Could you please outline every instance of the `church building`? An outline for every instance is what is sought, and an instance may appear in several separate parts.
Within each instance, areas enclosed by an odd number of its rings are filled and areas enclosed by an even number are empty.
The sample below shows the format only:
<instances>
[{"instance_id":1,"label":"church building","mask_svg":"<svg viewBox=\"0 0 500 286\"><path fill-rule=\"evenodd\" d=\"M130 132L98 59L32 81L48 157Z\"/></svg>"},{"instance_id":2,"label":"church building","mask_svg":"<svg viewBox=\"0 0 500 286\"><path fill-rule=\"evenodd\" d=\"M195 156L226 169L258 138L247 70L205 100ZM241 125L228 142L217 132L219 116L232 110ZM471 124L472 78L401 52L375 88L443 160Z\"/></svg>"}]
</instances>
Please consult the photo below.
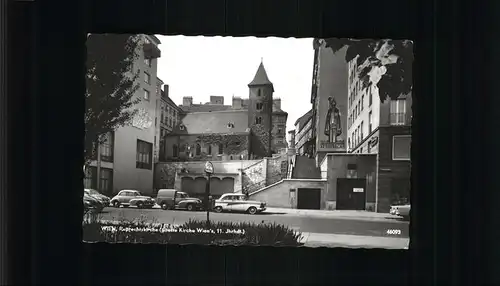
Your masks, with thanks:
<instances>
[{"instance_id":1,"label":"church building","mask_svg":"<svg viewBox=\"0 0 500 286\"><path fill-rule=\"evenodd\" d=\"M178 124L165 137L164 153L167 161L203 161L208 160L215 161L260 159L281 152L286 146L285 130L287 117L287 113L281 109L281 100L273 97L274 89L273 83L269 80L262 61L253 80L248 84L249 92L249 97L245 99L233 96L231 105L224 105L224 96L210 96L210 102L195 104L192 97L184 97L182 105L178 105L180 109Z\"/></svg>"}]
</instances>

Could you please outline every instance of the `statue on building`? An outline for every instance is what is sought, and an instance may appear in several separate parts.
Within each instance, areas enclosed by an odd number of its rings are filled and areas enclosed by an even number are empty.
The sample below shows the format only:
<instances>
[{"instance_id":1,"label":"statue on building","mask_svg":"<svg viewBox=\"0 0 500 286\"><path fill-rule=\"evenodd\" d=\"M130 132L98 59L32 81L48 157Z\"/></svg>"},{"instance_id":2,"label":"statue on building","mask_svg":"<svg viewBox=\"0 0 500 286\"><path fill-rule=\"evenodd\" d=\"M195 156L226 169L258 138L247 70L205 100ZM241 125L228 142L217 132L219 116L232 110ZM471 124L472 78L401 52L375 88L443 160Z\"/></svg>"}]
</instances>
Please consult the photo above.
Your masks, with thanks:
<instances>
[{"instance_id":1,"label":"statue on building","mask_svg":"<svg viewBox=\"0 0 500 286\"><path fill-rule=\"evenodd\" d=\"M328 138L328 142L338 142L337 137L342 134L341 117L340 111L337 107L334 97L328 97L329 104L329 108L326 116L324 133Z\"/></svg>"}]
</instances>

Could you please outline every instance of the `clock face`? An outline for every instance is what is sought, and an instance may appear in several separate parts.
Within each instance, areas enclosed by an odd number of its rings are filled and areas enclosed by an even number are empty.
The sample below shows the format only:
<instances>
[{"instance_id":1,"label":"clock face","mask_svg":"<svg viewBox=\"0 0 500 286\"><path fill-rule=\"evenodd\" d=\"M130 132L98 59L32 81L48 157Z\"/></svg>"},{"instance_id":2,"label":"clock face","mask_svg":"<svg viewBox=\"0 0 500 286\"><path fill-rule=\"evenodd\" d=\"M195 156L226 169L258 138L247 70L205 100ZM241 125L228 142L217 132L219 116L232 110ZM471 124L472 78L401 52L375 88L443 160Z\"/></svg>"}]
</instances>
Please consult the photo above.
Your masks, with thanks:
<instances>
[{"instance_id":1,"label":"clock face","mask_svg":"<svg viewBox=\"0 0 500 286\"><path fill-rule=\"evenodd\" d=\"M132 126L133 126L140 129L146 129L150 128L153 124L153 120L152 118L149 114L146 109L142 108L138 110L138 112L132 122Z\"/></svg>"}]
</instances>

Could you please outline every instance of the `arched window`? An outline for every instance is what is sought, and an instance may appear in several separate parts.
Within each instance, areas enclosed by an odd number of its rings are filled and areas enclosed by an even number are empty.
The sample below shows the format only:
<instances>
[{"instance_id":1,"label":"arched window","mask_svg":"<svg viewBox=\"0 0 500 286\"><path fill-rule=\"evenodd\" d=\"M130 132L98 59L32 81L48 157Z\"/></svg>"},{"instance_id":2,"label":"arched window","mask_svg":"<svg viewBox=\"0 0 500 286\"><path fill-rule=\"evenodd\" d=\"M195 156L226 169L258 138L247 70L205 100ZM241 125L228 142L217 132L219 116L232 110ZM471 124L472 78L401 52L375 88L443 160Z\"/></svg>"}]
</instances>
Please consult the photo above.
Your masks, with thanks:
<instances>
[{"instance_id":1,"label":"arched window","mask_svg":"<svg viewBox=\"0 0 500 286\"><path fill-rule=\"evenodd\" d=\"M178 147L175 143L172 148L173 153L173 157L177 157L178 155Z\"/></svg>"},{"instance_id":2,"label":"arched window","mask_svg":"<svg viewBox=\"0 0 500 286\"><path fill-rule=\"evenodd\" d=\"M198 157L201 153L201 148L200 144L197 144L196 147L196 154Z\"/></svg>"},{"instance_id":3,"label":"arched window","mask_svg":"<svg viewBox=\"0 0 500 286\"><path fill-rule=\"evenodd\" d=\"M208 154L211 155L212 153L212 147L210 144L208 147Z\"/></svg>"},{"instance_id":4,"label":"arched window","mask_svg":"<svg viewBox=\"0 0 500 286\"><path fill-rule=\"evenodd\" d=\"M233 160L233 156L231 154L230 159L231 160Z\"/></svg>"},{"instance_id":5,"label":"arched window","mask_svg":"<svg viewBox=\"0 0 500 286\"><path fill-rule=\"evenodd\" d=\"M221 142L218 146L218 154L223 154L223 145Z\"/></svg>"}]
</instances>

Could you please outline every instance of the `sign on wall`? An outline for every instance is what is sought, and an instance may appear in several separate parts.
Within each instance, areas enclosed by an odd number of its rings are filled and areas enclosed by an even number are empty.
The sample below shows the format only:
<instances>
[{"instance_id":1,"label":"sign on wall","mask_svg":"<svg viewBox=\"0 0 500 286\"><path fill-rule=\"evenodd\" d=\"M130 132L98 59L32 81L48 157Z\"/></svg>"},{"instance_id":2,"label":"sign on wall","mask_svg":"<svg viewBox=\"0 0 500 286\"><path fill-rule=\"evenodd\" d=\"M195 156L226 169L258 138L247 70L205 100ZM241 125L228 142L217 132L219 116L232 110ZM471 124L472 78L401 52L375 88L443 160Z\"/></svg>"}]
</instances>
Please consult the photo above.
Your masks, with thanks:
<instances>
[{"instance_id":1,"label":"sign on wall","mask_svg":"<svg viewBox=\"0 0 500 286\"><path fill-rule=\"evenodd\" d=\"M319 65L318 76L321 80L318 82L318 86L316 108L317 112L316 123L316 150L326 152L346 152L347 126L348 73L347 64L345 61L345 53L346 49L342 49L335 53L330 48L322 47L319 50L318 61Z\"/></svg>"},{"instance_id":2,"label":"sign on wall","mask_svg":"<svg viewBox=\"0 0 500 286\"><path fill-rule=\"evenodd\" d=\"M317 151L323 151L342 152L346 150L346 146L345 141L347 129L346 120L346 105L339 102L340 97L330 96L326 97L318 96L319 104L317 138L318 138Z\"/></svg>"},{"instance_id":3,"label":"sign on wall","mask_svg":"<svg viewBox=\"0 0 500 286\"><path fill-rule=\"evenodd\" d=\"M134 117L132 121L132 126L133 126L140 129L146 129L150 128L153 124L153 120L146 109L142 108L140 108Z\"/></svg>"}]
</instances>

